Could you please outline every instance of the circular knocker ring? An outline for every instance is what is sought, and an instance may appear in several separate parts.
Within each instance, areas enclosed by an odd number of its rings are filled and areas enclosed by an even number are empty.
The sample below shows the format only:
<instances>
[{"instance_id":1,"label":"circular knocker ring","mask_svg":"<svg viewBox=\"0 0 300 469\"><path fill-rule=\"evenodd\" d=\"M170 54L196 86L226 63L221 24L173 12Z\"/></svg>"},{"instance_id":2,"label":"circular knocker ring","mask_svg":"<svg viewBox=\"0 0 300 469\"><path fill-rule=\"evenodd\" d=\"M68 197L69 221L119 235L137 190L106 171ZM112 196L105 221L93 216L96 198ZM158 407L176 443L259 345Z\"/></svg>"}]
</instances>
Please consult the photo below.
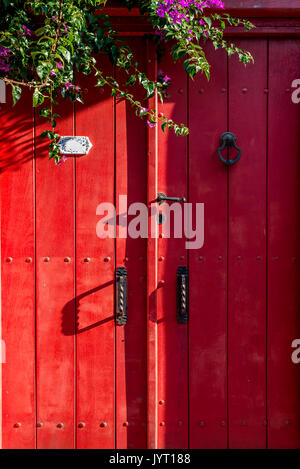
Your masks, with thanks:
<instances>
[{"instance_id":1,"label":"circular knocker ring","mask_svg":"<svg viewBox=\"0 0 300 469\"><path fill-rule=\"evenodd\" d=\"M236 144L236 138L234 134L230 132L226 132L221 136L220 140L221 146L218 150L218 156L221 162L228 166L230 166L238 162L241 157L242 151ZM230 149L230 148L234 147L238 152L238 156L234 159L227 159L223 158L221 153L224 148Z\"/></svg>"}]
</instances>

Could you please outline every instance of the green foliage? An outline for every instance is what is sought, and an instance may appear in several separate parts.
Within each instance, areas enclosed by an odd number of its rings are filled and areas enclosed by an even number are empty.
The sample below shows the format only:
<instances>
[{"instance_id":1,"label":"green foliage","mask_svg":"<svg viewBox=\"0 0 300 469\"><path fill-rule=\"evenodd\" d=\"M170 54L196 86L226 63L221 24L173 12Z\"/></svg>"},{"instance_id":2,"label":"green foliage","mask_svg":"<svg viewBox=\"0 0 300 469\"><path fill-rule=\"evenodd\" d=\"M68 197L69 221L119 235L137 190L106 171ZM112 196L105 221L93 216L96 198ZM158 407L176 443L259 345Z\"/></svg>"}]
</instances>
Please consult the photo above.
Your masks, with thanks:
<instances>
[{"instance_id":1,"label":"green foliage","mask_svg":"<svg viewBox=\"0 0 300 469\"><path fill-rule=\"evenodd\" d=\"M177 124L165 116L145 107L148 99L157 94L162 102L171 80L165 75L161 75L154 81L148 78L137 62L129 46L113 29L109 18L103 11L107 0L13 0L0 0L1 13L0 22L0 78L11 86L14 105L21 97L22 88L29 87L32 91L32 107L40 107L39 114L48 121L51 129L42 133L41 137L49 139L49 157L58 163L61 158L58 145L59 133L55 131L58 115L53 111L59 95L71 101L83 102L83 93L80 87L75 84L75 74L94 74L96 87L109 87L114 99L125 99L131 104L139 118L146 118L150 127L160 124L163 131L172 130L178 135L186 136L189 130L182 124ZM204 73L209 79L210 67L202 47L204 42L211 41L215 48L224 48L229 56L236 54L241 62L246 64L253 60L251 54L224 40L223 36L226 25L252 27L249 22L232 18L227 14L218 14L205 8L202 13L192 5L188 11L188 21L183 20L180 24L174 22L168 13L163 18L157 14L159 0L123 0L124 4L129 10L133 7L138 7L142 15L146 15L153 26L156 34L152 36L160 55L165 41L172 41L171 53L175 61L182 61L186 73L193 79L198 72ZM124 71L125 76L124 83L120 84L111 76L106 76L102 69L102 55L108 56L115 69ZM138 85L144 89L144 99L140 103L129 90Z\"/></svg>"}]
</instances>

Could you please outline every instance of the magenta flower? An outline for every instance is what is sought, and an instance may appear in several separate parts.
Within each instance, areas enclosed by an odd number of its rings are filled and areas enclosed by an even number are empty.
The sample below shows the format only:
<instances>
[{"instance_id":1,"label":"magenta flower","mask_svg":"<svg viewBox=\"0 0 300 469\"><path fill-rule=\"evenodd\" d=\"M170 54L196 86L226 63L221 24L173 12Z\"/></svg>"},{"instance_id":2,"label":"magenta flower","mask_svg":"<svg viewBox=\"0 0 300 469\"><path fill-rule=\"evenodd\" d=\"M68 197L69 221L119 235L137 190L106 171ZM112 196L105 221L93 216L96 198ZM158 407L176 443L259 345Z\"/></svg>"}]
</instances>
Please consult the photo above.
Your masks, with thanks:
<instances>
[{"instance_id":1,"label":"magenta flower","mask_svg":"<svg viewBox=\"0 0 300 469\"><path fill-rule=\"evenodd\" d=\"M50 73L50 76L56 77L57 75L55 71L53 69Z\"/></svg>"},{"instance_id":2,"label":"magenta flower","mask_svg":"<svg viewBox=\"0 0 300 469\"><path fill-rule=\"evenodd\" d=\"M167 83L171 81L171 78L166 75L165 75L163 79L164 82Z\"/></svg>"},{"instance_id":3,"label":"magenta flower","mask_svg":"<svg viewBox=\"0 0 300 469\"><path fill-rule=\"evenodd\" d=\"M63 63L60 61L58 61L56 65L58 69L63 69Z\"/></svg>"},{"instance_id":4,"label":"magenta flower","mask_svg":"<svg viewBox=\"0 0 300 469\"><path fill-rule=\"evenodd\" d=\"M141 116L143 112L147 112L150 110L147 108L142 107L139 112L139 116Z\"/></svg>"},{"instance_id":5,"label":"magenta flower","mask_svg":"<svg viewBox=\"0 0 300 469\"><path fill-rule=\"evenodd\" d=\"M23 31L23 36L31 36L32 32L29 28L24 25L22 25Z\"/></svg>"},{"instance_id":6,"label":"magenta flower","mask_svg":"<svg viewBox=\"0 0 300 469\"><path fill-rule=\"evenodd\" d=\"M81 89L81 87L77 85L76 87L75 85L75 89L76 91L80 91Z\"/></svg>"},{"instance_id":7,"label":"magenta flower","mask_svg":"<svg viewBox=\"0 0 300 469\"><path fill-rule=\"evenodd\" d=\"M147 123L150 128L156 127L154 126L157 125L149 120L147 120Z\"/></svg>"},{"instance_id":8,"label":"magenta flower","mask_svg":"<svg viewBox=\"0 0 300 469\"><path fill-rule=\"evenodd\" d=\"M0 47L0 71L7 72L8 72L11 70L11 66L9 63L10 56L11 54L11 50L5 47L1 46Z\"/></svg>"},{"instance_id":9,"label":"magenta flower","mask_svg":"<svg viewBox=\"0 0 300 469\"><path fill-rule=\"evenodd\" d=\"M68 90L68 89L73 87L73 84L69 82L66 82L65 85L64 84L66 90Z\"/></svg>"}]
</instances>

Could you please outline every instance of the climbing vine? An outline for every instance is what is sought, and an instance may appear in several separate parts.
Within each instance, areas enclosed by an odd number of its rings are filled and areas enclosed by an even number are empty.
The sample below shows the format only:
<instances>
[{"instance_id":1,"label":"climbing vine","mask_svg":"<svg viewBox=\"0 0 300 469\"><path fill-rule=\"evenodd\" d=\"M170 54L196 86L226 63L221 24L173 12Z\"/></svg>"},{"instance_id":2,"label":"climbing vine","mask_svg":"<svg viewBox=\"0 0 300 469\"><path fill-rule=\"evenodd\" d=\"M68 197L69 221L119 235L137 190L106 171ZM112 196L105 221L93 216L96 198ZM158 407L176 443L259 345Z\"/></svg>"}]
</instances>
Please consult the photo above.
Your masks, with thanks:
<instances>
[{"instance_id":1,"label":"climbing vine","mask_svg":"<svg viewBox=\"0 0 300 469\"><path fill-rule=\"evenodd\" d=\"M171 80L166 71L159 74L155 81L148 78L137 61L132 50L113 28L109 17L104 9L112 3L108 0L50 0L44 1L0 0L1 11L0 26L0 78L10 85L14 105L21 97L23 88L30 88L32 92L32 106L39 108L38 113L49 122L49 128L40 135L49 139L49 157L60 165L65 158L60 153L58 142L60 136L56 129L59 114L55 110L60 95L66 100L83 102L83 91L75 79L75 74L94 75L96 87L108 87L115 98L128 100L137 116L145 119L150 127L160 125L164 132L166 128L174 130L176 135L188 135L188 129L182 124L175 123L172 119L146 107L147 100L156 93L162 101ZM248 29L254 26L248 21L230 17L224 10L223 0L123 0L123 5L130 9L136 6L153 26L153 33L152 37L158 48L166 42L172 41L171 51L174 61L182 61L186 73L193 79L197 73L204 73L209 80L210 66L205 56L203 44L210 40L215 48L224 48L230 56L236 53L240 61L246 65L253 60L251 54L224 39L225 26L243 26ZM125 71L127 79L122 83L117 82L114 76L106 74L102 65L103 56L108 56L115 69L121 69ZM131 88L137 83L144 89L144 100L137 100Z\"/></svg>"}]
</instances>

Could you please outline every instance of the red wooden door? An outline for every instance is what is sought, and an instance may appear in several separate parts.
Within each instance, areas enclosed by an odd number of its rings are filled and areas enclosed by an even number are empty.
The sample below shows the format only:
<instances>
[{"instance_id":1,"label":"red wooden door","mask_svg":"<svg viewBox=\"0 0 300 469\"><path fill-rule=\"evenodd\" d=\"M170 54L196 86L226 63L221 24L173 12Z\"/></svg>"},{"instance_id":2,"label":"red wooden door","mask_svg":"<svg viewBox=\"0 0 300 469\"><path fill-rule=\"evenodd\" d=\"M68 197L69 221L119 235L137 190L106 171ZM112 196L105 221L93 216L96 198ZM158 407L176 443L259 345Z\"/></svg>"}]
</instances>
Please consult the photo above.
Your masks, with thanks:
<instances>
[{"instance_id":1,"label":"red wooden door","mask_svg":"<svg viewBox=\"0 0 300 469\"><path fill-rule=\"evenodd\" d=\"M86 106L64 106L59 131L66 135L88 135L94 146L88 155L69 158L63 166L57 167L47 160L46 150L37 137L43 125L22 101L13 109L10 102L1 106L1 281L2 337L6 347L6 362L2 366L2 443L4 448L261 448L300 447L300 426L298 398L300 383L298 365L292 361L292 342L299 337L299 295L297 286L300 279L298 244L299 234L299 108L291 99L293 80L297 79L300 68L300 40L296 38L269 38L263 37L237 39L241 47L251 50L256 62L245 69L233 58L228 60L224 52L206 48L212 68L210 83L201 76L189 83L182 67L172 64L168 51L158 65L153 46L142 37L130 39L142 66L154 78L160 69L172 78L164 104L158 104L154 96L150 104L165 114L190 126L191 132L187 139L146 127L125 103L91 88L86 95ZM158 237L131 238L123 234L135 211L126 212L137 201L164 211L169 204L158 205L154 202L160 191L171 197L185 197L190 204L204 203L204 246L186 250L186 237L166 236L164 219L155 218L154 227ZM128 280L128 319L126 325L115 325L115 272L118 267L126 267ZM240 162L228 168L218 158L219 139L224 131L233 131L243 152ZM189 319L185 324L177 321L177 270L181 265L189 269ZM116 207L116 238L97 238L96 227L102 215L97 207L104 202ZM184 214L183 203L177 203L177 210ZM113 73L107 62L107 73Z\"/></svg>"}]
</instances>

